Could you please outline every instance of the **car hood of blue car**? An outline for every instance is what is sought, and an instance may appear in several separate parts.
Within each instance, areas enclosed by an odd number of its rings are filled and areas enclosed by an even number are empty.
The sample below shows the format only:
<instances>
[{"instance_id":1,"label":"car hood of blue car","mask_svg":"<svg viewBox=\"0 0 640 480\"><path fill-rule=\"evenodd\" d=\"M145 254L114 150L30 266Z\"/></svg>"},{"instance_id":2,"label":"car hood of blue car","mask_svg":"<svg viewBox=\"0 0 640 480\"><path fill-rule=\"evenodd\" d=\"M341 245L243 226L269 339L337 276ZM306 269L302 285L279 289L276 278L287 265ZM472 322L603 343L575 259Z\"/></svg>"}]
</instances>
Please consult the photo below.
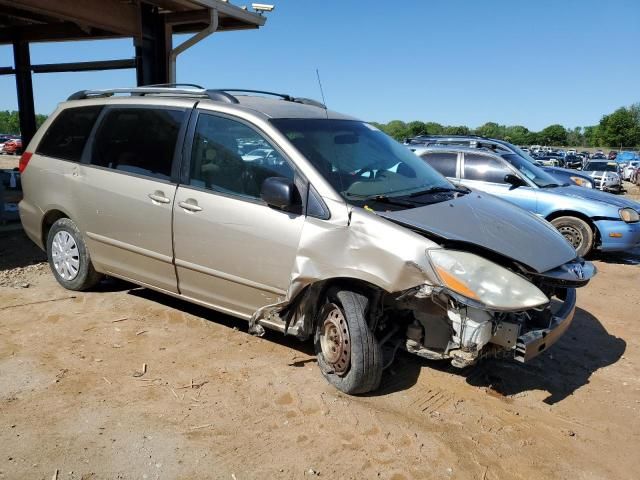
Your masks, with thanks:
<instances>
[{"instance_id":1,"label":"car hood of blue car","mask_svg":"<svg viewBox=\"0 0 640 480\"><path fill-rule=\"evenodd\" d=\"M498 254L512 259L541 274L576 259L576 251L552 225L523 209L489 194L474 190L467 194L447 201L415 208L390 212L378 212L379 215L400 224L435 235L446 240L477 245Z\"/></svg>"},{"instance_id":2,"label":"car hood of blue car","mask_svg":"<svg viewBox=\"0 0 640 480\"><path fill-rule=\"evenodd\" d=\"M632 208L639 212L640 212L640 203L621 196L617 196L613 194L600 191L596 189L591 189L574 186L565 186L546 189L541 189L541 191L563 195L585 200L596 201L620 208Z\"/></svg>"}]
</instances>

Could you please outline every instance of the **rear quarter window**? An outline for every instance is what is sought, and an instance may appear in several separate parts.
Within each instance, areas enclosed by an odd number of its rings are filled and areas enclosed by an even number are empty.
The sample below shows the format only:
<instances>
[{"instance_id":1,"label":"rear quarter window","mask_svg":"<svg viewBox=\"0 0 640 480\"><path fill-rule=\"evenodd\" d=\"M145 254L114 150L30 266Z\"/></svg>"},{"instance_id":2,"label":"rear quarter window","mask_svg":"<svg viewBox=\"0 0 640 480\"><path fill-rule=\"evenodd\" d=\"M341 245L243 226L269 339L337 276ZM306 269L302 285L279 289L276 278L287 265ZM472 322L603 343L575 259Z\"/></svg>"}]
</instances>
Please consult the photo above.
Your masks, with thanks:
<instances>
[{"instance_id":1,"label":"rear quarter window","mask_svg":"<svg viewBox=\"0 0 640 480\"><path fill-rule=\"evenodd\" d=\"M62 111L53 121L49 128L44 135L36 150L37 154L75 162L79 162L81 158L83 150L97 118L103 106L87 106L85 107L69 108Z\"/></svg>"},{"instance_id":2,"label":"rear quarter window","mask_svg":"<svg viewBox=\"0 0 640 480\"><path fill-rule=\"evenodd\" d=\"M457 157L457 153L433 152L435 153L426 153L421 156L431 166L444 176L447 177L456 177Z\"/></svg>"}]
</instances>

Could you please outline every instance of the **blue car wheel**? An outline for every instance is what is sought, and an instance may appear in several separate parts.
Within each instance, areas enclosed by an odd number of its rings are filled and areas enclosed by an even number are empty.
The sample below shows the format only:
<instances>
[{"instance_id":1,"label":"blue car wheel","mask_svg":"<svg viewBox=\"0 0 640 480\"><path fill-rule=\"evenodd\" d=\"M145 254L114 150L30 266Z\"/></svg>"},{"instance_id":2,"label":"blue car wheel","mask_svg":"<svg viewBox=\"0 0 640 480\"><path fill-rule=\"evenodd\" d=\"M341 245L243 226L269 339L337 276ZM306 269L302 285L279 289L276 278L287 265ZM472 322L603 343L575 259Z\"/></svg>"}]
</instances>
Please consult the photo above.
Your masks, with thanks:
<instances>
[{"instance_id":1,"label":"blue car wheel","mask_svg":"<svg viewBox=\"0 0 640 480\"><path fill-rule=\"evenodd\" d=\"M553 219L551 222L558 230L576 250L577 254L582 257L586 256L591 251L594 241L594 233L590 226L583 220L575 217L564 216Z\"/></svg>"}]
</instances>

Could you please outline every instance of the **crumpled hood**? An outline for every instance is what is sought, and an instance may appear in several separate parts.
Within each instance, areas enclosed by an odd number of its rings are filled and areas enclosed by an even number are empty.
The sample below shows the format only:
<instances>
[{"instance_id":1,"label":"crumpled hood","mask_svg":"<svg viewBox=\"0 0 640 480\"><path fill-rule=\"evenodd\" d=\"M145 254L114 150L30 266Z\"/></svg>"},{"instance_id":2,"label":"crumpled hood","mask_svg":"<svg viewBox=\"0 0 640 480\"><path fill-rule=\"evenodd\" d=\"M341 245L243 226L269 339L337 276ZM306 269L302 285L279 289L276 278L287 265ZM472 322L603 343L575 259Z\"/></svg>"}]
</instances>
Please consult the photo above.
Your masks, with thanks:
<instances>
[{"instance_id":1,"label":"crumpled hood","mask_svg":"<svg viewBox=\"0 0 640 480\"><path fill-rule=\"evenodd\" d=\"M618 196L595 189L591 189L574 186L550 188L549 191L558 193L576 198L598 201L604 203L620 208L628 207L636 210L640 213L640 203L626 198L622 196Z\"/></svg>"},{"instance_id":2,"label":"crumpled hood","mask_svg":"<svg viewBox=\"0 0 640 480\"><path fill-rule=\"evenodd\" d=\"M426 206L394 212L378 212L379 215L391 220L435 235L447 240L475 244L524 264L539 273L555 268L576 258L576 251L551 224L524 210L496 197L482 192L474 191L454 199Z\"/></svg>"}]
</instances>

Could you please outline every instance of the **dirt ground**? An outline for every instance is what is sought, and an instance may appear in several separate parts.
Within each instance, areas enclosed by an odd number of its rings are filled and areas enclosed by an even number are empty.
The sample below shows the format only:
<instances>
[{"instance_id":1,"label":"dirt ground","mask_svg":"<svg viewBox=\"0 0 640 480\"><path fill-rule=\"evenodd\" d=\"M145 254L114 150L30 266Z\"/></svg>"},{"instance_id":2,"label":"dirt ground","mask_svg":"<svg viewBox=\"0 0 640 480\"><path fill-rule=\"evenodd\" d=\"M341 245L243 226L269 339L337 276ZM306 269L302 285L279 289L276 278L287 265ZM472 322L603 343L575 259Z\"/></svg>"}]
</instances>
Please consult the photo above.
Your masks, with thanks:
<instances>
[{"instance_id":1,"label":"dirt ground","mask_svg":"<svg viewBox=\"0 0 640 480\"><path fill-rule=\"evenodd\" d=\"M311 346L273 333L259 339L246 333L247 323L119 281L105 281L96 292L74 293L57 286L41 253L20 231L0 233L0 479L183 479L318 478L449 479L635 479L640 441L640 252L596 257L599 275L579 293L577 315L567 334L548 352L527 365L491 360L465 372L403 354L385 374L382 389L371 396L353 397L341 394L325 382L316 366Z\"/></svg>"}]
</instances>

